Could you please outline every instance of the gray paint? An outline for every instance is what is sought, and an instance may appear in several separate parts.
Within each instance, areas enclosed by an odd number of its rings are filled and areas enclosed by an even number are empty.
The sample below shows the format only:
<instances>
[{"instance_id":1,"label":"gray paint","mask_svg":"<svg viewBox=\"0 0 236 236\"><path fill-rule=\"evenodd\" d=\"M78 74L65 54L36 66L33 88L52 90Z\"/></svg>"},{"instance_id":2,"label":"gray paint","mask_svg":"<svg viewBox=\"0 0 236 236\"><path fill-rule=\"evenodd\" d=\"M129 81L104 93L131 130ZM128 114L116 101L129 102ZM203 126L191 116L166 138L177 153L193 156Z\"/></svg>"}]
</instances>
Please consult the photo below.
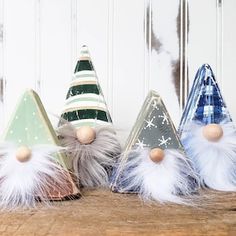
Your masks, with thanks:
<instances>
[{"instance_id":1,"label":"gray paint","mask_svg":"<svg viewBox=\"0 0 236 236\"><path fill-rule=\"evenodd\" d=\"M142 148L146 147L151 148L159 147L163 149L182 149L182 145L180 143L176 130L163 102L159 95L154 91L150 91L143 105L136 122L131 132L126 146L126 150L130 150L130 149L138 147Z\"/></svg>"},{"instance_id":2,"label":"gray paint","mask_svg":"<svg viewBox=\"0 0 236 236\"><path fill-rule=\"evenodd\" d=\"M131 158L135 158L137 154L128 151L135 150L140 150L146 147L151 149L157 147L164 149L177 149L183 151L183 147L178 138L176 130L171 119L161 98L155 91L150 91L142 107L135 124L129 136L126 146L124 154L120 160L118 168L113 170L113 173L111 183L111 187L112 191L119 192L124 192L123 188L126 183L122 181L123 176L125 176L126 171L130 170L125 169L125 165ZM166 145L160 143L162 139L163 141L163 136L167 140ZM152 125L148 125L148 121L152 120ZM142 146L139 142L143 142ZM163 114L165 118L163 121Z\"/></svg>"}]
</instances>

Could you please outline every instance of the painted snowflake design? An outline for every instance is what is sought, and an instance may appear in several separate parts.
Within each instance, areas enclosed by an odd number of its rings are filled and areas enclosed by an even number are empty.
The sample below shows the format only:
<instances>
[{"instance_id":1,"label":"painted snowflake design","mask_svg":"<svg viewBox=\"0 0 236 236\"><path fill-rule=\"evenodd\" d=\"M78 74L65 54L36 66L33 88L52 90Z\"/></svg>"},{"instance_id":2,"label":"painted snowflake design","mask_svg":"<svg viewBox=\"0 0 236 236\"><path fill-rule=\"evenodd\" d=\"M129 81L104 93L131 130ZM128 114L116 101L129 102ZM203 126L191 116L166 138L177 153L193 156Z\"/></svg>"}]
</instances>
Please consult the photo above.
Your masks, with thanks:
<instances>
[{"instance_id":1,"label":"painted snowflake design","mask_svg":"<svg viewBox=\"0 0 236 236\"><path fill-rule=\"evenodd\" d=\"M144 143L144 139L142 139L142 141L139 139L138 139L136 144L135 145L140 149L144 149L144 147L148 147L148 145Z\"/></svg>"},{"instance_id":2,"label":"painted snowflake design","mask_svg":"<svg viewBox=\"0 0 236 236\"><path fill-rule=\"evenodd\" d=\"M171 137L166 138L163 136L162 135L161 139L158 139L159 143L160 141L159 146L163 146L164 145L166 149L167 147L170 143L169 142L171 139Z\"/></svg>"},{"instance_id":3,"label":"painted snowflake design","mask_svg":"<svg viewBox=\"0 0 236 236\"><path fill-rule=\"evenodd\" d=\"M153 109L159 110L159 108L157 104L157 101L155 99L152 104Z\"/></svg>"},{"instance_id":4,"label":"painted snowflake design","mask_svg":"<svg viewBox=\"0 0 236 236\"><path fill-rule=\"evenodd\" d=\"M169 123L167 115L163 112L162 111L162 115L158 115L158 117L162 119L162 124L165 124L165 122L168 126Z\"/></svg>"},{"instance_id":5,"label":"painted snowflake design","mask_svg":"<svg viewBox=\"0 0 236 236\"><path fill-rule=\"evenodd\" d=\"M144 121L147 123L145 127L143 128L145 129L150 128L148 129L152 129L152 127L157 128L157 127L153 122L155 118L155 116L152 117L154 118L152 118Z\"/></svg>"}]
</instances>

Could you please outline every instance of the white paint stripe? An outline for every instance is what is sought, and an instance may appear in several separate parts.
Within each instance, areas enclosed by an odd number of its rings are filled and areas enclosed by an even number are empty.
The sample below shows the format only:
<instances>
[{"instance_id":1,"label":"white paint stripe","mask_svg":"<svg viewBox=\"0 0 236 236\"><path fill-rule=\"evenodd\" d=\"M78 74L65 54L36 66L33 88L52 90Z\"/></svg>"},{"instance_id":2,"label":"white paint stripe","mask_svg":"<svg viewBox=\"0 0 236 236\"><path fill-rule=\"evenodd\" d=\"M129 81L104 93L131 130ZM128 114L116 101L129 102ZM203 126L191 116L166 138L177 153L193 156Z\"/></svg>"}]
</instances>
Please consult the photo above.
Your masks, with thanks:
<instances>
[{"instance_id":1,"label":"white paint stripe","mask_svg":"<svg viewBox=\"0 0 236 236\"><path fill-rule=\"evenodd\" d=\"M92 60L90 58L90 54L88 52L84 52L83 54L82 52L78 59L79 60ZM87 59L82 59L85 58Z\"/></svg>"},{"instance_id":2,"label":"white paint stripe","mask_svg":"<svg viewBox=\"0 0 236 236\"><path fill-rule=\"evenodd\" d=\"M84 80L93 80L97 81L97 78L94 76L88 75L84 75L79 77L75 76L72 77L73 81L77 80L81 80L79 81Z\"/></svg>"},{"instance_id":3,"label":"white paint stripe","mask_svg":"<svg viewBox=\"0 0 236 236\"><path fill-rule=\"evenodd\" d=\"M72 78L75 79L91 78L98 78L94 75L88 74L79 74L81 75L75 74L75 76L74 74Z\"/></svg>"},{"instance_id":4,"label":"white paint stripe","mask_svg":"<svg viewBox=\"0 0 236 236\"><path fill-rule=\"evenodd\" d=\"M87 75L96 76L96 75L95 71L88 70L85 70L77 72L73 75L76 76L80 76Z\"/></svg>"},{"instance_id":5,"label":"white paint stripe","mask_svg":"<svg viewBox=\"0 0 236 236\"><path fill-rule=\"evenodd\" d=\"M70 86L72 86L84 84L97 84L98 82L96 78L94 77L95 78L90 77L90 78L88 77L84 77L86 78L81 78L73 80L72 81L70 84Z\"/></svg>"},{"instance_id":6,"label":"white paint stripe","mask_svg":"<svg viewBox=\"0 0 236 236\"><path fill-rule=\"evenodd\" d=\"M81 54L85 53L84 52L88 53L88 48L85 44L84 46L82 46L80 53Z\"/></svg>"},{"instance_id":7,"label":"white paint stripe","mask_svg":"<svg viewBox=\"0 0 236 236\"><path fill-rule=\"evenodd\" d=\"M112 123L104 121L92 119L85 119L81 120L71 121L70 123L75 126L78 127L85 125L88 123L92 123L94 124L93 126L101 125L108 126L112 126Z\"/></svg>"},{"instance_id":8,"label":"white paint stripe","mask_svg":"<svg viewBox=\"0 0 236 236\"><path fill-rule=\"evenodd\" d=\"M91 60L90 57L88 53L84 53L80 56L79 60L85 60L90 61Z\"/></svg>"},{"instance_id":9,"label":"white paint stripe","mask_svg":"<svg viewBox=\"0 0 236 236\"><path fill-rule=\"evenodd\" d=\"M90 109L96 109L106 111L108 110L105 104L104 103L96 102L84 101L80 101L82 102L78 102L66 105L65 107L64 105L63 113L66 112L77 110Z\"/></svg>"},{"instance_id":10,"label":"white paint stripe","mask_svg":"<svg viewBox=\"0 0 236 236\"><path fill-rule=\"evenodd\" d=\"M81 94L70 97L66 100L66 103L70 103L74 101L72 100L83 99L87 99L91 98L92 99L96 99L103 103L105 103L104 97L101 95L99 95L91 93L87 93L85 94Z\"/></svg>"}]
</instances>

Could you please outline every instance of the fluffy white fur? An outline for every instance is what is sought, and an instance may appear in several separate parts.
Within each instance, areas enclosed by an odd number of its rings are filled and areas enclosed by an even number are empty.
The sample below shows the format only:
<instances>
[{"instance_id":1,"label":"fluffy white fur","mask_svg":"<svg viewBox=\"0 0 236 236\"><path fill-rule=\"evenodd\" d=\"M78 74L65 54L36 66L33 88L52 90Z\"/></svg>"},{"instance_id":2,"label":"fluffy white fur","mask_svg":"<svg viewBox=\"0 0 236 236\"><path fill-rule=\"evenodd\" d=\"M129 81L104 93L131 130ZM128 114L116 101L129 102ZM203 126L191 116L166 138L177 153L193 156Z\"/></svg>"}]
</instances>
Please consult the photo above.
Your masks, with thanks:
<instances>
[{"instance_id":1,"label":"fluffy white fur","mask_svg":"<svg viewBox=\"0 0 236 236\"><path fill-rule=\"evenodd\" d=\"M24 163L20 162L16 159L16 147L6 144L0 147L0 206L1 208L10 210L18 208L22 208L35 207L36 202L39 200L45 203L51 199L48 195L52 189L59 188L66 188L68 181L68 176L66 176L64 168L60 166L52 155L60 150L60 148L56 146L36 146L32 148L32 155L30 160Z\"/></svg>"},{"instance_id":2,"label":"fluffy white fur","mask_svg":"<svg viewBox=\"0 0 236 236\"><path fill-rule=\"evenodd\" d=\"M196 170L199 174L202 186L207 186L213 189L223 191L236 191L236 131L233 123L231 122L227 123L223 122L220 124L222 128L224 133L222 138L217 142L210 142L203 136L202 132L203 124L195 122L193 122L186 128L182 134L182 141L188 155L192 160L193 163Z\"/></svg>"},{"instance_id":3,"label":"fluffy white fur","mask_svg":"<svg viewBox=\"0 0 236 236\"><path fill-rule=\"evenodd\" d=\"M131 189L138 189L138 192L143 200L152 200L157 201L162 203L167 202L171 202L179 204L188 204L192 202L182 197L184 196L188 196L195 191L198 187L197 177L195 175L189 163L183 153L177 150L165 150L165 156L163 160L159 163L154 163L149 157L149 150L140 150L136 151L136 155L132 154L133 158L129 159L126 163L124 167L128 170L124 178L125 184L126 186L124 190L127 191Z\"/></svg>"},{"instance_id":4,"label":"fluffy white fur","mask_svg":"<svg viewBox=\"0 0 236 236\"><path fill-rule=\"evenodd\" d=\"M74 172L77 177L78 183L83 186L89 187L102 186L107 186L109 182L109 176L111 169L114 164L116 159L115 157L120 154L121 148L114 131L112 127L95 127L96 136L95 140L90 144L81 144L78 140L76 136L76 130L71 124L67 123L58 130L61 140L62 146L66 147L68 156L72 159Z\"/></svg>"}]
</instances>

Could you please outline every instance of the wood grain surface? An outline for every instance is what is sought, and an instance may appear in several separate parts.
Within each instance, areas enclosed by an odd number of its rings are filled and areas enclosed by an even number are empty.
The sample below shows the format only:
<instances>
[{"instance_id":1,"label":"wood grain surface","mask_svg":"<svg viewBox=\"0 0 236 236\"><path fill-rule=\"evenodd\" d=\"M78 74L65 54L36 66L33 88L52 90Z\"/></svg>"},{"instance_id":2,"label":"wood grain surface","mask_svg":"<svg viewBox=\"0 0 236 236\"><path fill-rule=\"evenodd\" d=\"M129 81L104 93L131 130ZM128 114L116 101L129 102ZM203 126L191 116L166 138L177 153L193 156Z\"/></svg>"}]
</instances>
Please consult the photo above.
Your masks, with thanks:
<instances>
[{"instance_id":1,"label":"wood grain surface","mask_svg":"<svg viewBox=\"0 0 236 236\"><path fill-rule=\"evenodd\" d=\"M217 193L211 192L200 201L199 205L194 207L173 205L149 204L143 204L136 195L123 195L111 192L107 190L88 190L83 192L83 198L76 200L53 203L49 209L45 207L40 207L37 209L20 212L0 212L0 236L13 236L17 235L28 236L37 235L60 236L68 235L72 236L115 235L151 235L179 235L227 235L232 236L236 235L236 193Z\"/></svg>"}]
</instances>

